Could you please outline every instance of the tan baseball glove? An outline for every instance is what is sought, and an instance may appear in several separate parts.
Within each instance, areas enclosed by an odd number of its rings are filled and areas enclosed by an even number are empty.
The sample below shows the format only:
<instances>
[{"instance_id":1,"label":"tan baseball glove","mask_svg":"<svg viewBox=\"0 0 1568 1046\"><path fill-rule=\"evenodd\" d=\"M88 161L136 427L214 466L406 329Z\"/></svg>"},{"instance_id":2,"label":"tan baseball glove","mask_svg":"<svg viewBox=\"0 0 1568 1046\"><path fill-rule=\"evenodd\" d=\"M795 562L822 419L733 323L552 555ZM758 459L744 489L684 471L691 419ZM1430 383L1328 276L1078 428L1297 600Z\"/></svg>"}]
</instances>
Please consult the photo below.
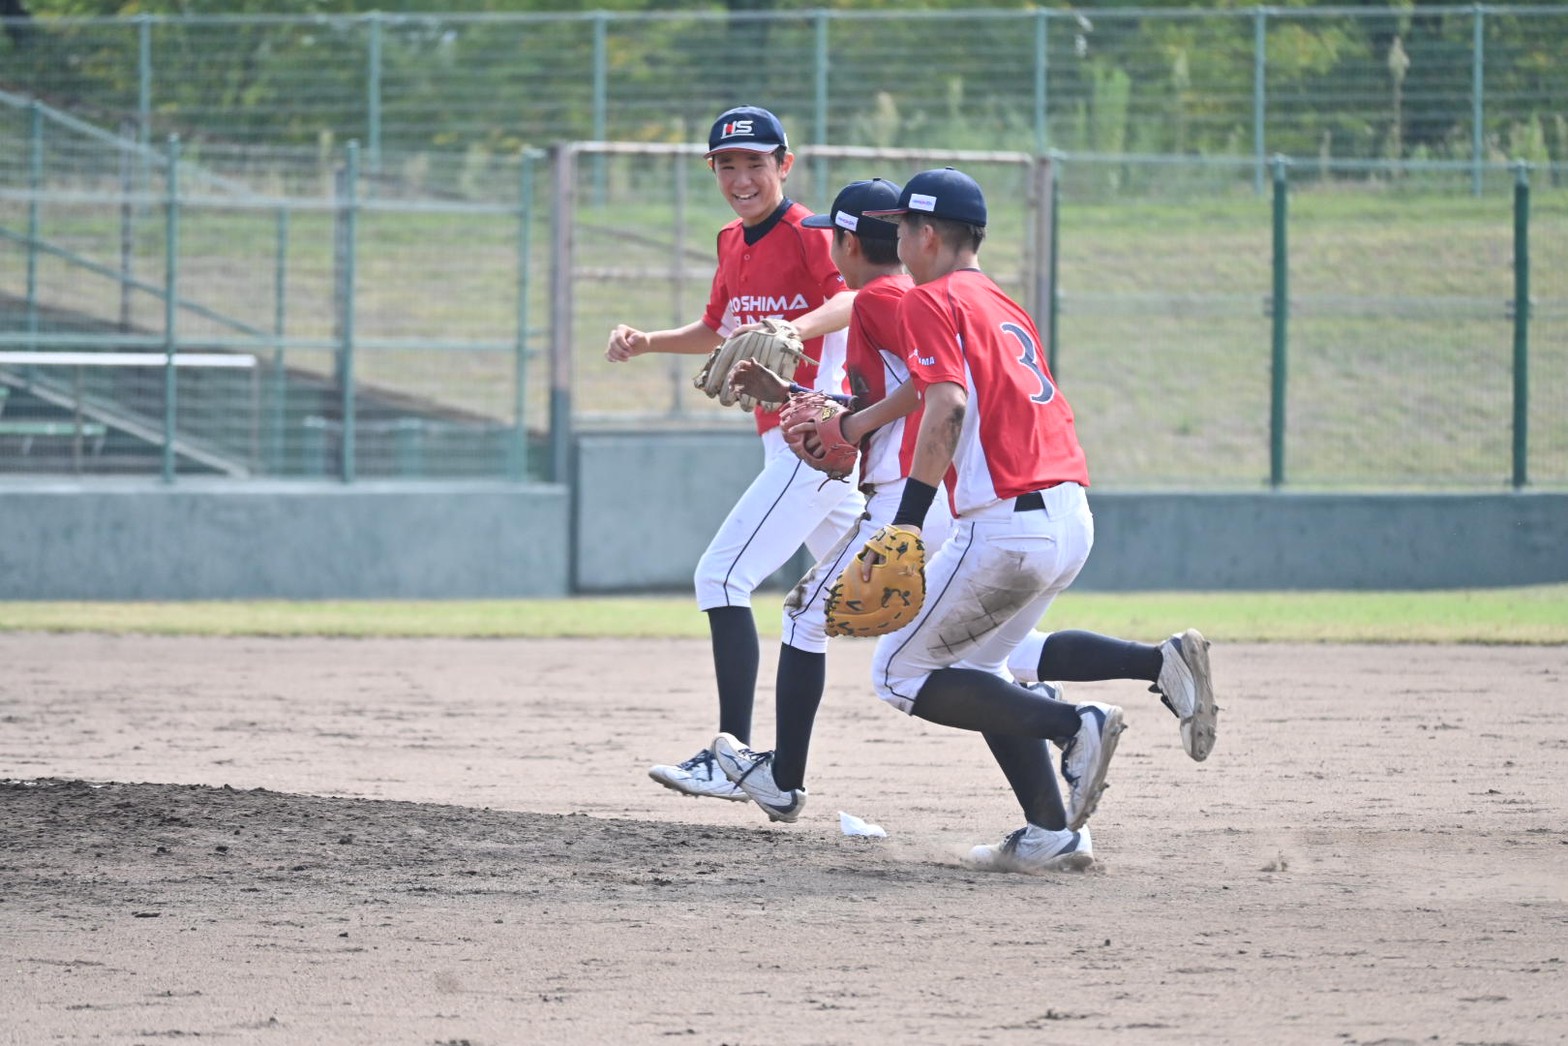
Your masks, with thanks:
<instances>
[{"instance_id":1,"label":"tan baseball glove","mask_svg":"<svg viewBox=\"0 0 1568 1046\"><path fill-rule=\"evenodd\" d=\"M854 471L858 458L858 447L845 440L842 434L842 422L849 412L842 404L817 390L792 395L780 414L780 426L787 444L802 461L833 479L843 479ZM808 444L807 436L816 436L817 453Z\"/></svg>"},{"instance_id":2,"label":"tan baseball glove","mask_svg":"<svg viewBox=\"0 0 1568 1046\"><path fill-rule=\"evenodd\" d=\"M888 525L876 531L856 558L850 562L830 589L826 603L827 631L829 635L878 636L896 631L912 621L922 606L925 592L924 569L926 552L917 532ZM870 581L861 580L862 562L880 556L872 566Z\"/></svg>"},{"instance_id":3,"label":"tan baseball glove","mask_svg":"<svg viewBox=\"0 0 1568 1046\"><path fill-rule=\"evenodd\" d=\"M809 359L804 353L802 340L792 324L782 319L768 318L759 322L757 328L734 334L714 350L693 381L694 386L711 398L717 398L725 406L738 405L748 412L761 405L768 409L777 409L783 402L761 402L749 395L738 393L730 386L729 375L736 363L743 359L754 359L788 382L801 364Z\"/></svg>"}]
</instances>

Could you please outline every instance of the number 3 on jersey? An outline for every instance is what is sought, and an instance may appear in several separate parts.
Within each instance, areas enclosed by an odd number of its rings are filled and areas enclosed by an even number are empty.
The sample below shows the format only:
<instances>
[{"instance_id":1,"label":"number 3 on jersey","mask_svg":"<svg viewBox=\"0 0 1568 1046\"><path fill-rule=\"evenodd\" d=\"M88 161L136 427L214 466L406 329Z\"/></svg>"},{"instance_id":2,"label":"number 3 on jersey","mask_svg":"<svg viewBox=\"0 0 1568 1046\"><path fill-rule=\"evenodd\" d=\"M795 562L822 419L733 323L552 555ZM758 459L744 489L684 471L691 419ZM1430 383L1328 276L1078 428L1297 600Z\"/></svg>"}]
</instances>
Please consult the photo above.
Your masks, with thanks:
<instances>
[{"instance_id":1,"label":"number 3 on jersey","mask_svg":"<svg viewBox=\"0 0 1568 1046\"><path fill-rule=\"evenodd\" d=\"M1040 384L1040 391L1029 398L1033 403L1048 404L1054 399L1056 389L1054 384L1046 373L1039 353L1039 349L1032 335L1018 324L1007 322L1001 325L1002 331L1016 339L1021 346L1021 355L1017 357L1018 361L1031 372Z\"/></svg>"}]
</instances>

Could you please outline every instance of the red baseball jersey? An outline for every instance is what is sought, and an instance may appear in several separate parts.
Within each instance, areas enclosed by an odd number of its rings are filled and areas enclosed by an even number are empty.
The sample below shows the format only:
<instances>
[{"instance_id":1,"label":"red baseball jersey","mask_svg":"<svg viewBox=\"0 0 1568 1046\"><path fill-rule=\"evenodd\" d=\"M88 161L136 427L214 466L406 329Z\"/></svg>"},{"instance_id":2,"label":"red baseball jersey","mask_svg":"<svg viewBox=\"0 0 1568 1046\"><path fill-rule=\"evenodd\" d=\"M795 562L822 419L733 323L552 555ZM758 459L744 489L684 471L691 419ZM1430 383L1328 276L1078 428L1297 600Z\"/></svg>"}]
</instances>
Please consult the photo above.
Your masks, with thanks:
<instances>
[{"instance_id":1,"label":"red baseball jersey","mask_svg":"<svg viewBox=\"0 0 1568 1046\"><path fill-rule=\"evenodd\" d=\"M950 495L955 516L974 511L992 503L1068 481L1089 485L1086 459L1076 435L1072 409L1048 372L1041 338L1030 316L979 269L961 269L916 287L905 295L899 313L901 338L912 377L923 393L932 384L951 382L967 388L968 403L953 465L957 476Z\"/></svg>"},{"instance_id":2,"label":"red baseball jersey","mask_svg":"<svg viewBox=\"0 0 1568 1046\"><path fill-rule=\"evenodd\" d=\"M881 401L910 379L898 327L898 310L903 297L915 284L907 274L878 276L859 289L852 312L846 351L846 373L849 386L862 408ZM861 460L861 482L879 485L895 482L908 474L922 412L918 409L910 415L877 429L866 441Z\"/></svg>"},{"instance_id":3,"label":"red baseball jersey","mask_svg":"<svg viewBox=\"0 0 1568 1046\"><path fill-rule=\"evenodd\" d=\"M826 231L800 227L799 222L813 213L801 205L787 200L781 210L749 232L739 218L722 228L717 237L718 262L703 323L724 338L738 326L770 317L792 320L822 305L827 299L847 289L830 255L830 236ZM804 343L804 352L813 362L801 364L793 379L796 383L834 393L842 393L845 336L843 331ZM759 434L779 425L777 413L757 409L756 421Z\"/></svg>"}]
</instances>

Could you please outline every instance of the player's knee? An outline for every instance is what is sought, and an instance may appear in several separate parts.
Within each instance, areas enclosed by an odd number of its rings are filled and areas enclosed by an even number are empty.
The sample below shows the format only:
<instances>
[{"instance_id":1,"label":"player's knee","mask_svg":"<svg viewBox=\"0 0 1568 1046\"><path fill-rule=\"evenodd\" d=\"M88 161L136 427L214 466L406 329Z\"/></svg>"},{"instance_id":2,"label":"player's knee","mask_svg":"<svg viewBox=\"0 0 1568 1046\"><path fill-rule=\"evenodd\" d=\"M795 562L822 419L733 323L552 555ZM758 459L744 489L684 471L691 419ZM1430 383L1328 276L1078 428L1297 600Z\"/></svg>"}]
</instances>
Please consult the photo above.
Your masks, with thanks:
<instances>
[{"instance_id":1,"label":"player's knee","mask_svg":"<svg viewBox=\"0 0 1568 1046\"><path fill-rule=\"evenodd\" d=\"M825 617L819 610L809 607L802 611L786 610L782 616L781 636L784 643L799 650L814 653L825 653L828 646Z\"/></svg>"},{"instance_id":2,"label":"player's knee","mask_svg":"<svg viewBox=\"0 0 1568 1046\"><path fill-rule=\"evenodd\" d=\"M899 659L889 651L886 643L879 643L877 654L873 657L872 684L878 698L907 714L912 713L915 697L929 675L929 670L920 670L900 663Z\"/></svg>"},{"instance_id":3,"label":"player's knee","mask_svg":"<svg viewBox=\"0 0 1568 1046\"><path fill-rule=\"evenodd\" d=\"M724 606L750 606L751 590L730 583L729 572L705 555L699 562L693 578L697 602L699 609L706 610Z\"/></svg>"}]
</instances>

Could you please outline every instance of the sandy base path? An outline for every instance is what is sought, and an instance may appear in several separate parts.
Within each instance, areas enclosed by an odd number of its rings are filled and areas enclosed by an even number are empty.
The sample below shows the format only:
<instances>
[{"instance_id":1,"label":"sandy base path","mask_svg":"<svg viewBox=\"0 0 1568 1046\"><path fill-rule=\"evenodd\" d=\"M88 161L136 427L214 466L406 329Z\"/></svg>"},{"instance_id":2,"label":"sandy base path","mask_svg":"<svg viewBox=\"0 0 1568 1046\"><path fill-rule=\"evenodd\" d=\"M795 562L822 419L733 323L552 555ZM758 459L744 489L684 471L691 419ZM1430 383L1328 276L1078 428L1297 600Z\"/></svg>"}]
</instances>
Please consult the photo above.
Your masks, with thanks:
<instances>
[{"instance_id":1,"label":"sandy base path","mask_svg":"<svg viewBox=\"0 0 1568 1046\"><path fill-rule=\"evenodd\" d=\"M647 763L682 759L706 742L715 716L706 643L662 640L587 641L289 640L1 635L0 649L0 1037L2 1043L834 1043L1554 1043L1568 1041L1568 660L1564 648L1214 646L1222 712L1216 753L1200 766L1181 753L1173 719L1136 683L1074 684L1071 694L1124 704L1130 723L1093 824L1098 870L1032 879L967 872L957 856L1018 826L1016 809L980 738L906 719L868 695L869 642L837 645L813 754L810 808L801 824L770 827L750 805L681 798L646 779ZM839 809L884 825L890 838L874 842L840 835ZM756 740L770 740L772 656L765 656Z\"/></svg>"}]
</instances>

